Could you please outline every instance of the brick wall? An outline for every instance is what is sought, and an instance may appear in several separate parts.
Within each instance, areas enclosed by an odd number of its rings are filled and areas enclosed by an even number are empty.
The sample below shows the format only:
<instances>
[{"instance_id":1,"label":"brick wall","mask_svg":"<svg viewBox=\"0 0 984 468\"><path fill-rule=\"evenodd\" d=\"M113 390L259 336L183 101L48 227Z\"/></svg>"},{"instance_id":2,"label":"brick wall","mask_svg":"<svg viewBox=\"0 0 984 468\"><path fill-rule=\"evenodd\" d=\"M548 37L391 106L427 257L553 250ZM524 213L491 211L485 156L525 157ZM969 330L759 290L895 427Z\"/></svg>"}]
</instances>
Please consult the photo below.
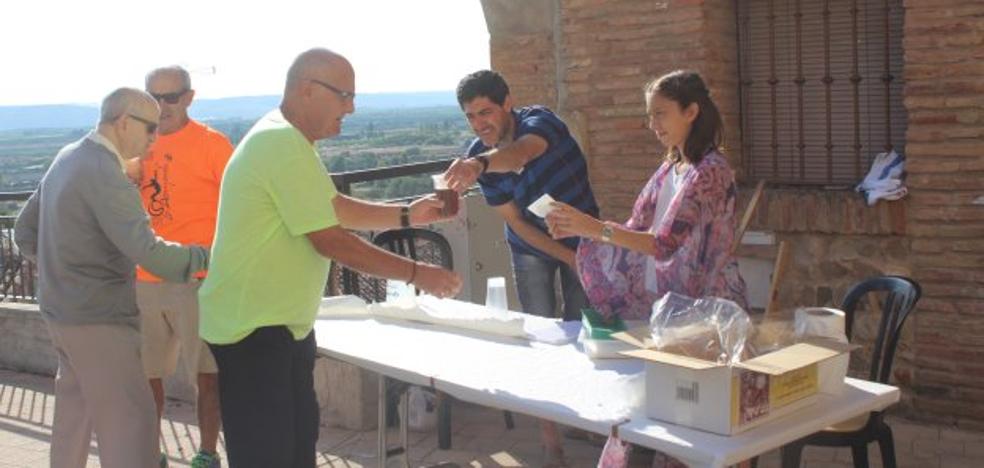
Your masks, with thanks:
<instances>
[{"instance_id":1,"label":"brick wall","mask_svg":"<svg viewBox=\"0 0 984 468\"><path fill-rule=\"evenodd\" d=\"M539 103L550 106L571 126L588 156L591 179L605 218L625 219L638 192L660 163L665 150L645 126L644 86L650 79L677 68L693 68L703 74L723 113L729 128L737 128L738 114L737 96L732 91L737 79L733 4L724 2L714 8L699 1L618 0L537 0L522 3L499 0L482 0L490 31L492 66L506 76L517 104ZM729 131L728 148L738 148L737 131Z\"/></svg>"},{"instance_id":2,"label":"brick wall","mask_svg":"<svg viewBox=\"0 0 984 468\"><path fill-rule=\"evenodd\" d=\"M736 27L734 2L719 0L618 0L538 0L520 5L506 0L485 0L483 4L490 29L493 67L506 74L518 103L541 103L553 107L573 129L587 155L593 185L606 219L626 219L639 190L662 160L665 150L644 124L645 106L642 89L647 80L677 68L692 68L702 73L725 120L725 148L734 168L741 174ZM796 263L781 291L780 302L789 308L795 305L824 305L837 303L851 283L873 272L909 273L898 265L897 248L905 243L894 237L905 233L905 203L894 203L867 209L855 193L770 189L750 229L774 231L790 243ZM830 242L810 234L888 236L859 262L859 257L830 255ZM810 262L820 258L830 263L815 267ZM747 199L751 187L743 186L743 200Z\"/></svg>"},{"instance_id":3,"label":"brick wall","mask_svg":"<svg viewBox=\"0 0 984 468\"><path fill-rule=\"evenodd\" d=\"M482 5L490 33L491 67L501 73L508 82L515 105L541 104L553 108L557 108L558 88L556 78L557 66L556 62L555 27L557 6L555 0L531 0L520 2L509 0L483 0Z\"/></svg>"},{"instance_id":4,"label":"brick wall","mask_svg":"<svg viewBox=\"0 0 984 468\"><path fill-rule=\"evenodd\" d=\"M918 416L984 430L984 239L984 205L973 202L984 195L984 2L968 0L907 0L904 35L905 61L905 104L909 114L906 149L910 191L908 233L912 240L912 267L925 293L914 318L917 324L915 340L914 409Z\"/></svg>"},{"instance_id":5,"label":"brick wall","mask_svg":"<svg viewBox=\"0 0 984 468\"><path fill-rule=\"evenodd\" d=\"M780 283L779 300L781 309L791 309L801 305L838 306L848 289L863 278L885 274L911 276L913 272L909 260L910 240L905 236L907 223L907 201L880 202L870 207L854 192L782 188L771 187L766 189L748 229L775 233L778 241L786 241L791 255L790 267ZM764 253L744 246L738 253L743 255L775 259L775 248ZM752 186L743 186L739 204L743 209L752 193Z\"/></svg>"},{"instance_id":6,"label":"brick wall","mask_svg":"<svg viewBox=\"0 0 984 468\"><path fill-rule=\"evenodd\" d=\"M879 274L911 275L923 284L925 296L902 341L894 375L904 389L903 409L913 415L984 429L984 351L984 206L972 202L984 194L984 5L979 0L905 0L905 101L909 116L906 148L911 196L904 200L867 207L854 192L769 188L750 229L774 231L779 239L788 241L794 258L789 273L782 279L781 306L838 304L849 286L866 277ZM644 125L643 85L653 77L678 68L693 68L703 74L725 118L728 155L741 175L737 63L734 2L725 0L535 0L518 6L508 0L483 0L490 31L493 67L507 74L519 103L541 103L553 107L575 131L587 154L593 184L606 219L625 219L640 189L661 161L664 150ZM873 338L875 325L862 319L856 338L863 343ZM742 201L750 196L750 187L743 184Z\"/></svg>"}]
</instances>

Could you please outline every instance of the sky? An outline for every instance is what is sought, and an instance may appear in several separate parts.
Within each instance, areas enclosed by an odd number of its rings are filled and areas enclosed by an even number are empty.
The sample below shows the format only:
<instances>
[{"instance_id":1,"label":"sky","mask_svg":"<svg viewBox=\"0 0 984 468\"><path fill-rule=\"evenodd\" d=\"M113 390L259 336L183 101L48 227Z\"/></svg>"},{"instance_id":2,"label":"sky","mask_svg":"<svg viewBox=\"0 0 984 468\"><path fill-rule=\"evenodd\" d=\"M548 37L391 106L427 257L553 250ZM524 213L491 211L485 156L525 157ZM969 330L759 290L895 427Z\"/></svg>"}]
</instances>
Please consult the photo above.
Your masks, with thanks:
<instances>
[{"instance_id":1,"label":"sky","mask_svg":"<svg viewBox=\"0 0 984 468\"><path fill-rule=\"evenodd\" d=\"M118 86L142 87L145 73L158 66L178 64L190 70L197 98L280 94L288 66L300 51L313 47L327 47L345 55L355 66L357 93L453 90L461 76L489 66L489 36L479 0L276 0L271 2L235 0L170 0L162 3L138 0L6 0L0 10L0 106L69 103L95 103Z\"/></svg>"}]
</instances>

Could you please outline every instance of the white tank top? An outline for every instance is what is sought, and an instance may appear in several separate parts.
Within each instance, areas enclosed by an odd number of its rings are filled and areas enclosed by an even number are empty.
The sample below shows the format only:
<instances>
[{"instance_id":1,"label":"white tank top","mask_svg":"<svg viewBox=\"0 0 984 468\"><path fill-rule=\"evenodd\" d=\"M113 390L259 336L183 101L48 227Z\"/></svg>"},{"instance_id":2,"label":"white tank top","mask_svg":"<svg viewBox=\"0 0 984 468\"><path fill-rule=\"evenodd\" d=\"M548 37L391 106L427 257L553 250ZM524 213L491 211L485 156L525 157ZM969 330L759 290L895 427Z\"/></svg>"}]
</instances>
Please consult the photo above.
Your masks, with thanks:
<instances>
[{"instance_id":1,"label":"white tank top","mask_svg":"<svg viewBox=\"0 0 984 468\"><path fill-rule=\"evenodd\" d=\"M682 187L684 178L693 167L689 167L682 173L678 174L675 167L671 167L670 172L664 179L660 192L657 198L657 204L651 228L651 232L655 232L662 223L671 202L678 193Z\"/></svg>"}]
</instances>

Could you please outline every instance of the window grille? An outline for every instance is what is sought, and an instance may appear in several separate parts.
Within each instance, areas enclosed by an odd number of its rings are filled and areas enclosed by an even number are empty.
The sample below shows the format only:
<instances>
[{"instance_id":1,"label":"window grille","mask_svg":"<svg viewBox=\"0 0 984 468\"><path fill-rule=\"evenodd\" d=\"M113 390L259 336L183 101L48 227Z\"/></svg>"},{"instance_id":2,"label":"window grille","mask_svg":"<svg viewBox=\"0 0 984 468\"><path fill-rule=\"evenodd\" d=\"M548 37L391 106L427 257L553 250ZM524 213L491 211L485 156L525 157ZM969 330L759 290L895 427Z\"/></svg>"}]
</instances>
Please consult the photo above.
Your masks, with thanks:
<instances>
[{"instance_id":1,"label":"window grille","mask_svg":"<svg viewBox=\"0 0 984 468\"><path fill-rule=\"evenodd\" d=\"M900 0L737 0L742 144L742 163L746 177L793 185L845 185L857 183L863 176L875 154L889 149L903 150L907 117L903 106L902 51L903 8Z\"/></svg>"}]
</instances>

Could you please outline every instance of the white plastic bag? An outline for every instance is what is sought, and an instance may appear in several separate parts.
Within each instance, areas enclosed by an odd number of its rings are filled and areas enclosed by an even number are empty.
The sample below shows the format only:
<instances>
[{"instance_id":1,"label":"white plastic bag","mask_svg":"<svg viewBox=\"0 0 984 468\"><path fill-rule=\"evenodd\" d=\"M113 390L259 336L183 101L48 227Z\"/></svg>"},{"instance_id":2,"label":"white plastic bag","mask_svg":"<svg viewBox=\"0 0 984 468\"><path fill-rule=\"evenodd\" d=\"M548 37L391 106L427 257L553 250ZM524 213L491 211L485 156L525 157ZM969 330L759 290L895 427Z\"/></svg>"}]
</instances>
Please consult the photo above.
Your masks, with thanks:
<instances>
[{"instance_id":1,"label":"white plastic bag","mask_svg":"<svg viewBox=\"0 0 984 468\"><path fill-rule=\"evenodd\" d=\"M874 205L879 199L894 200L902 198L907 194L907 189L903 183L905 167L905 156L892 151L885 153L880 153L873 159L871 167L864 179L856 186L855 190L863 194L869 206Z\"/></svg>"}]
</instances>

